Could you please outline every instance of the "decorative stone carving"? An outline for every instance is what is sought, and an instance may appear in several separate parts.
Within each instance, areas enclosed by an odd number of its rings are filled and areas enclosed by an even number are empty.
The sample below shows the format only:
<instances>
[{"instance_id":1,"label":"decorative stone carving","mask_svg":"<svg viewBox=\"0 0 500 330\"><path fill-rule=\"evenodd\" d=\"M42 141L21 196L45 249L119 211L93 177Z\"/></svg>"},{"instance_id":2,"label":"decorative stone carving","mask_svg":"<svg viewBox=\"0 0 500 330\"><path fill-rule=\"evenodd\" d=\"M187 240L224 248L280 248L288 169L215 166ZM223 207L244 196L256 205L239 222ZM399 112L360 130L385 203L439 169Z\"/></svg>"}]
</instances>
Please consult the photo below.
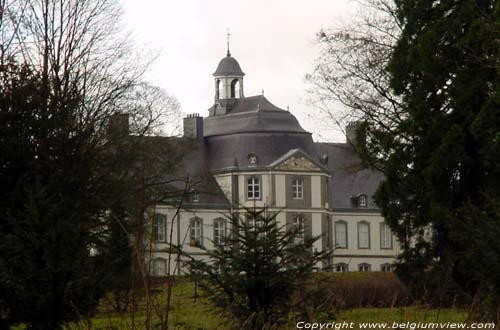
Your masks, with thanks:
<instances>
[{"instance_id":1,"label":"decorative stone carving","mask_svg":"<svg viewBox=\"0 0 500 330\"><path fill-rule=\"evenodd\" d=\"M294 155L289 158L285 160L281 163L276 166L275 168L280 170L301 171L321 171L321 169L316 165L309 160L302 156L298 155Z\"/></svg>"}]
</instances>

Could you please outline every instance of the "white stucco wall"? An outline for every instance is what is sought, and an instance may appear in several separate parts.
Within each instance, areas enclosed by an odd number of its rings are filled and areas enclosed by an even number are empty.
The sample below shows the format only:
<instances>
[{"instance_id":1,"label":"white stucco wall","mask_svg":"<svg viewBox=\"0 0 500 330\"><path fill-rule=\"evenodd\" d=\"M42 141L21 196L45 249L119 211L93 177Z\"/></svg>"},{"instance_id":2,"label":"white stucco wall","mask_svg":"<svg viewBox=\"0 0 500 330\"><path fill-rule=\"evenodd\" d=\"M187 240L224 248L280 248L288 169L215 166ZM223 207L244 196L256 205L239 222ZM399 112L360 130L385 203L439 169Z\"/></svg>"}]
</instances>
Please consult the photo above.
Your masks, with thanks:
<instances>
[{"instance_id":1,"label":"white stucco wall","mask_svg":"<svg viewBox=\"0 0 500 330\"><path fill-rule=\"evenodd\" d=\"M279 207L285 207L286 203L286 196L285 185L286 187L285 180L285 175L280 174L276 174L275 177L275 190L276 206Z\"/></svg>"},{"instance_id":2,"label":"white stucco wall","mask_svg":"<svg viewBox=\"0 0 500 330\"><path fill-rule=\"evenodd\" d=\"M313 175L312 177L311 175L311 206L317 208L322 207L321 202L321 177L317 175Z\"/></svg>"}]
</instances>

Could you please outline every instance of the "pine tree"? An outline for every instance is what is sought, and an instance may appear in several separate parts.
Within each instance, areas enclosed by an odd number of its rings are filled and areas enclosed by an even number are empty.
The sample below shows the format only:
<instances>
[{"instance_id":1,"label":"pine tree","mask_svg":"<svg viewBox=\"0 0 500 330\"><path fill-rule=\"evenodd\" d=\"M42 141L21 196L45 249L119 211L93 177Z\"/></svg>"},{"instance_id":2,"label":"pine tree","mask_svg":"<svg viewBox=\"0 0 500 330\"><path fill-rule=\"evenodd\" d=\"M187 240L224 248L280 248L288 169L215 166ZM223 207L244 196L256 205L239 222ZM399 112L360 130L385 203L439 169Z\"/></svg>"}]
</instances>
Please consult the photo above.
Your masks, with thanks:
<instances>
[{"instance_id":1,"label":"pine tree","mask_svg":"<svg viewBox=\"0 0 500 330\"><path fill-rule=\"evenodd\" d=\"M319 237L303 237L304 228L295 227L287 228L276 221L277 214L264 209L244 209L245 215L236 212L228 215L229 233L223 244L215 244L215 250L208 250L202 247L208 255L207 261L191 258L188 265L190 271L218 312L229 319L237 329L268 329L283 323L292 309L291 295L305 280L329 255L328 251L316 252L312 246Z\"/></svg>"}]
</instances>

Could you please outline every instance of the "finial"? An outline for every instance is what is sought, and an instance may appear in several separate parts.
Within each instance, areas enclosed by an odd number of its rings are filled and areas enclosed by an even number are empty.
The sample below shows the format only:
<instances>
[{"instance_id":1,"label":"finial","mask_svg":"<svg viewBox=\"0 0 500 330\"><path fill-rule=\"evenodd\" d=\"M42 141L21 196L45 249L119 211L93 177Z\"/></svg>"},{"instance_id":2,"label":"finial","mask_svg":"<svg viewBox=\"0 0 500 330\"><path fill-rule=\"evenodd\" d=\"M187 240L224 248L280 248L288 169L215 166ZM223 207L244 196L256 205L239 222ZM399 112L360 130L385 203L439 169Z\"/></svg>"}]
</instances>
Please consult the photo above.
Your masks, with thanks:
<instances>
[{"instance_id":1,"label":"finial","mask_svg":"<svg viewBox=\"0 0 500 330\"><path fill-rule=\"evenodd\" d=\"M264 89L262 89L262 96L264 96Z\"/></svg>"},{"instance_id":2,"label":"finial","mask_svg":"<svg viewBox=\"0 0 500 330\"><path fill-rule=\"evenodd\" d=\"M287 105L287 112L289 112L289 105Z\"/></svg>"},{"instance_id":3,"label":"finial","mask_svg":"<svg viewBox=\"0 0 500 330\"><path fill-rule=\"evenodd\" d=\"M229 31L229 28L227 28L227 55L228 57L231 56L230 49L229 44L230 46L230 35L231 35Z\"/></svg>"}]
</instances>

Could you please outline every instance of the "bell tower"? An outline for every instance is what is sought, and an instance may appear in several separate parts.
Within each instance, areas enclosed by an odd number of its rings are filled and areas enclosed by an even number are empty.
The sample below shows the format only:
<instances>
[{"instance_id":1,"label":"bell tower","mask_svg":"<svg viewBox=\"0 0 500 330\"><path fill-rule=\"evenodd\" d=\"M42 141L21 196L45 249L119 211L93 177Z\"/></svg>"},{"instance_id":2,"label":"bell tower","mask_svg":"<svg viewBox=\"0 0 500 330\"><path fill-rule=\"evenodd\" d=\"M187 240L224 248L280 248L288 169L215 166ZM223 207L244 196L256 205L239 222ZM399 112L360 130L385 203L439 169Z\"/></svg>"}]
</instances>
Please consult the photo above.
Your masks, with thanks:
<instances>
[{"instance_id":1,"label":"bell tower","mask_svg":"<svg viewBox=\"0 0 500 330\"><path fill-rule=\"evenodd\" d=\"M243 89L243 76L245 75L241 69L239 63L231 55L229 47L229 38L230 34L228 32L227 37L227 55L219 63L217 68L213 75L215 79L215 101L220 100L244 98Z\"/></svg>"}]
</instances>

